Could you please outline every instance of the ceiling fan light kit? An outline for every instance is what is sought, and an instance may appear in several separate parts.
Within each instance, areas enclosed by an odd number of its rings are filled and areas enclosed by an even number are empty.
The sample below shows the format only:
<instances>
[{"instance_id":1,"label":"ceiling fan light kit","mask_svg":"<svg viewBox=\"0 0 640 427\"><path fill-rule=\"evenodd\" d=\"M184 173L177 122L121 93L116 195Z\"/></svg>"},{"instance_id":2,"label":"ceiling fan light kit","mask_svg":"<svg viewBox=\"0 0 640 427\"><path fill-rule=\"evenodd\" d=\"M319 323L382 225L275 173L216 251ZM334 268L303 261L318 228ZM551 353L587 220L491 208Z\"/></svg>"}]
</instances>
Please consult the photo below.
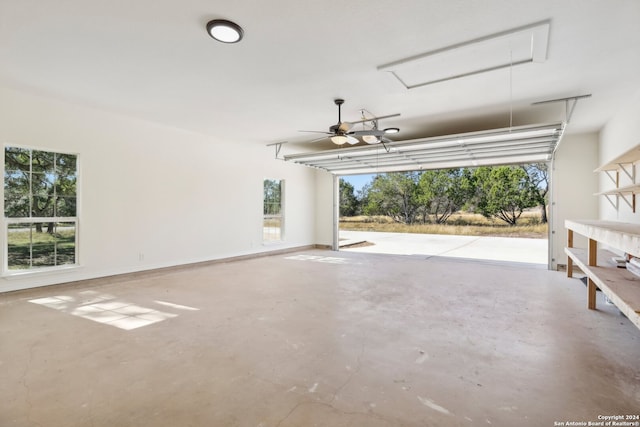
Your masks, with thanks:
<instances>
[{"instance_id":1,"label":"ceiling fan light kit","mask_svg":"<svg viewBox=\"0 0 640 427\"><path fill-rule=\"evenodd\" d=\"M351 136L349 135L339 134L331 137L331 141L337 145L343 145L346 143L353 145L357 144L359 141L358 139Z\"/></svg>"},{"instance_id":2,"label":"ceiling fan light kit","mask_svg":"<svg viewBox=\"0 0 640 427\"><path fill-rule=\"evenodd\" d=\"M368 144L376 144L380 142L377 136L373 135L366 135L362 136L363 141Z\"/></svg>"},{"instance_id":3,"label":"ceiling fan light kit","mask_svg":"<svg viewBox=\"0 0 640 427\"><path fill-rule=\"evenodd\" d=\"M400 129L396 127L392 127L380 130L376 127L379 119L398 116L401 114L395 114L386 116L367 118L363 116L362 120L351 122L341 122L341 106L345 101L342 99L338 98L334 100L335 105L338 106L338 123L329 127L329 132L315 131L300 131L303 132L310 132L327 134L332 142L337 145L342 145L347 144L354 145L360 142L355 136L361 137L364 142L368 144L374 144L388 142L392 142L384 137L385 134L391 134L398 133ZM373 127L368 130L352 131L351 129L354 124L360 123L364 124L370 121Z\"/></svg>"},{"instance_id":4,"label":"ceiling fan light kit","mask_svg":"<svg viewBox=\"0 0 640 427\"><path fill-rule=\"evenodd\" d=\"M337 145L342 145L346 143L347 141L347 137L343 135L335 135L330 138L333 143Z\"/></svg>"}]
</instances>

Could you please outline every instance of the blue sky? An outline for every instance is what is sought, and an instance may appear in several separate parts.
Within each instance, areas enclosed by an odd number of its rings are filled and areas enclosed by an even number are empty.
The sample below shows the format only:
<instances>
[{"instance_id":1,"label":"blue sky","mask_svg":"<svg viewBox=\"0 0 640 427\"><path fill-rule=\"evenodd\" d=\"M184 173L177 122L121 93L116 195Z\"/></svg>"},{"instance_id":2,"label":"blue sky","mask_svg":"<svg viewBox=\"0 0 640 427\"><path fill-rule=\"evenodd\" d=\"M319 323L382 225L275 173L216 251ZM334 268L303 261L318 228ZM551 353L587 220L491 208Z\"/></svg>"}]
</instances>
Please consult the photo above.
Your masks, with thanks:
<instances>
[{"instance_id":1,"label":"blue sky","mask_svg":"<svg viewBox=\"0 0 640 427\"><path fill-rule=\"evenodd\" d=\"M368 174L364 175L355 175L343 176L340 178L351 184L354 188L354 194L358 195L356 194L361 190L363 186L371 182L375 174Z\"/></svg>"}]
</instances>

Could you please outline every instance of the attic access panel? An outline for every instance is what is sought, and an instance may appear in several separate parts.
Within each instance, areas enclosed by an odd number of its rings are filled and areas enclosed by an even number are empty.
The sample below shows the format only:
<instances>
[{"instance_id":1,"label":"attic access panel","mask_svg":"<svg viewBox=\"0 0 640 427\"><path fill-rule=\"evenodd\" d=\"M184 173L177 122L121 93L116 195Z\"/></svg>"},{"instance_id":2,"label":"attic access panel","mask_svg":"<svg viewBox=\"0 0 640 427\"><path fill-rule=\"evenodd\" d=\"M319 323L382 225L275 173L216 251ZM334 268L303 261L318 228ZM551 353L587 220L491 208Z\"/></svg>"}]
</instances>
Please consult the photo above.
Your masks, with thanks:
<instances>
[{"instance_id":1,"label":"attic access panel","mask_svg":"<svg viewBox=\"0 0 640 427\"><path fill-rule=\"evenodd\" d=\"M532 125L403 141L399 141L386 144L386 148L381 144L370 146L343 148L300 154L285 155L283 159L299 164L324 170L337 175L378 173L497 165L504 164L518 164L550 161L564 131L565 124L561 122L552 124Z\"/></svg>"},{"instance_id":2,"label":"attic access panel","mask_svg":"<svg viewBox=\"0 0 640 427\"><path fill-rule=\"evenodd\" d=\"M446 81L523 64L546 61L550 26L550 20L536 23L438 49L383 65L379 66L377 70L391 73L406 89L412 89Z\"/></svg>"}]
</instances>

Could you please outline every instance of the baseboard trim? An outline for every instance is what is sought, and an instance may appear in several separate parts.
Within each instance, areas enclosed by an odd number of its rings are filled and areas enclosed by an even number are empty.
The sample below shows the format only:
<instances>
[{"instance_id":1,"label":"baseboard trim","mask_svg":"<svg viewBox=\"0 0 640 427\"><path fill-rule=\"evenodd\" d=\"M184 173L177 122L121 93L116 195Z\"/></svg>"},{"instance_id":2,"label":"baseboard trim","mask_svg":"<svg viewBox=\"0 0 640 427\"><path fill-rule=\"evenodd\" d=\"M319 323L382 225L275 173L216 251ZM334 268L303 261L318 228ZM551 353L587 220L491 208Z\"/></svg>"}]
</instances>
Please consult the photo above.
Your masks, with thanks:
<instances>
[{"instance_id":1,"label":"baseboard trim","mask_svg":"<svg viewBox=\"0 0 640 427\"><path fill-rule=\"evenodd\" d=\"M89 288L133 280L153 277L173 272L216 265L265 257L281 255L296 252L315 249L330 250L332 246L326 245L313 244L295 247L279 249L249 254L189 263L138 271L122 273L91 278L38 286L22 289L0 292L1 295L14 295L41 290L45 288L54 286L58 289L81 287Z\"/></svg>"}]
</instances>

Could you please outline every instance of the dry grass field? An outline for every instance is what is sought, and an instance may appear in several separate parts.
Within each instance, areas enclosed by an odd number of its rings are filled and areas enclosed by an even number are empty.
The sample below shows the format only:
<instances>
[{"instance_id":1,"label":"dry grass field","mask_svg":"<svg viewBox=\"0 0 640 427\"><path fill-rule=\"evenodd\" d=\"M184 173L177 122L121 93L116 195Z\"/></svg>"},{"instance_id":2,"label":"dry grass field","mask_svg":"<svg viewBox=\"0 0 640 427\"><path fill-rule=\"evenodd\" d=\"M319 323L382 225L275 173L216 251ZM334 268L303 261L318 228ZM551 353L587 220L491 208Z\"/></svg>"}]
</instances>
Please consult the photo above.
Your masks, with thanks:
<instances>
[{"instance_id":1,"label":"dry grass field","mask_svg":"<svg viewBox=\"0 0 640 427\"><path fill-rule=\"evenodd\" d=\"M410 233L462 235L513 237L538 238L546 239L548 235L548 224L541 224L540 214L537 210L523 213L516 226L511 226L502 221L495 219L488 219L479 214L460 212L453 215L449 218L446 224L418 224L408 225L395 222L389 217L379 216L340 217L340 230Z\"/></svg>"}]
</instances>

